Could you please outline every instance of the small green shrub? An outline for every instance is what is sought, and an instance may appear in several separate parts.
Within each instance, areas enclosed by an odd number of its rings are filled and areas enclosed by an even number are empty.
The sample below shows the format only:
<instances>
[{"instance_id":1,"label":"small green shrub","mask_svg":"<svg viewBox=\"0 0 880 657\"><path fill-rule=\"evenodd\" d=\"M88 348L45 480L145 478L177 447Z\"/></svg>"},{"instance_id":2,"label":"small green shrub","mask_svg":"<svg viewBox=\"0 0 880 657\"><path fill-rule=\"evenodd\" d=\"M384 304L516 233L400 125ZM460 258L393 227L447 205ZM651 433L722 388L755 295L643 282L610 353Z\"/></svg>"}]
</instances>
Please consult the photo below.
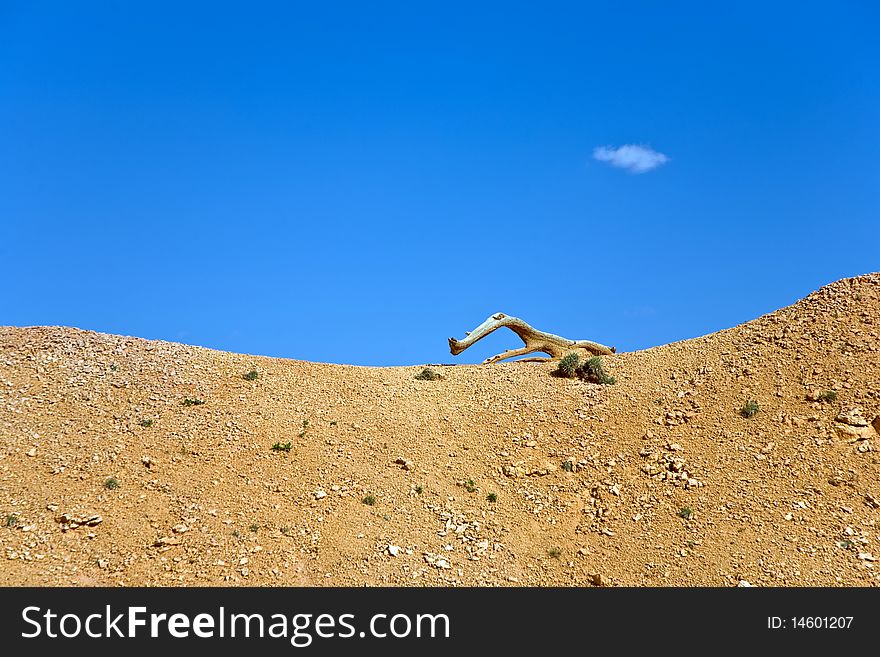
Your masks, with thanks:
<instances>
[{"instance_id":1,"label":"small green shrub","mask_svg":"<svg viewBox=\"0 0 880 657\"><path fill-rule=\"evenodd\" d=\"M152 427L155 421L151 418L147 418L140 421L140 425L143 427Z\"/></svg>"},{"instance_id":2,"label":"small green shrub","mask_svg":"<svg viewBox=\"0 0 880 657\"><path fill-rule=\"evenodd\" d=\"M110 477L104 481L104 487L110 490L117 489L120 485L119 481L114 477Z\"/></svg>"},{"instance_id":3,"label":"small green shrub","mask_svg":"<svg viewBox=\"0 0 880 657\"><path fill-rule=\"evenodd\" d=\"M272 451L281 451L288 452L292 449L292 445L290 441L284 444L277 442L271 447Z\"/></svg>"},{"instance_id":4,"label":"small green shrub","mask_svg":"<svg viewBox=\"0 0 880 657\"><path fill-rule=\"evenodd\" d=\"M362 503L366 505L373 506L376 504L376 498L372 495L367 495L362 499Z\"/></svg>"},{"instance_id":5,"label":"small green shrub","mask_svg":"<svg viewBox=\"0 0 880 657\"><path fill-rule=\"evenodd\" d=\"M259 373L256 369L252 369L243 375L243 378L248 381L254 381L259 377Z\"/></svg>"},{"instance_id":6,"label":"small green shrub","mask_svg":"<svg viewBox=\"0 0 880 657\"><path fill-rule=\"evenodd\" d=\"M182 405L187 407L201 405L205 404L205 401L199 398L186 398L182 401Z\"/></svg>"},{"instance_id":7,"label":"small green shrub","mask_svg":"<svg viewBox=\"0 0 880 657\"><path fill-rule=\"evenodd\" d=\"M110 365L110 370L115 372L118 371L118 365L115 363L114 363Z\"/></svg>"},{"instance_id":8,"label":"small green shrub","mask_svg":"<svg viewBox=\"0 0 880 657\"><path fill-rule=\"evenodd\" d=\"M424 490L423 486L421 485L417 485L415 488L415 492L418 494L422 494Z\"/></svg>"},{"instance_id":9,"label":"small green shrub","mask_svg":"<svg viewBox=\"0 0 880 657\"><path fill-rule=\"evenodd\" d=\"M575 352L570 352L563 357L559 362L557 368L554 372L555 375L564 378L574 378L578 376L578 367L580 364L580 360L579 355Z\"/></svg>"},{"instance_id":10,"label":"small green shrub","mask_svg":"<svg viewBox=\"0 0 880 657\"><path fill-rule=\"evenodd\" d=\"M562 552L561 548L557 547L553 547L548 550L548 555L552 557L553 558L558 559L562 556Z\"/></svg>"},{"instance_id":11,"label":"small green shrub","mask_svg":"<svg viewBox=\"0 0 880 657\"><path fill-rule=\"evenodd\" d=\"M680 509L679 514L680 517L688 521L693 515L693 510L689 507L684 507Z\"/></svg>"},{"instance_id":12,"label":"small green shrub","mask_svg":"<svg viewBox=\"0 0 880 657\"><path fill-rule=\"evenodd\" d=\"M259 525L255 523L249 526L250 531L254 533L258 532L259 528Z\"/></svg>"},{"instance_id":13,"label":"small green shrub","mask_svg":"<svg viewBox=\"0 0 880 657\"><path fill-rule=\"evenodd\" d=\"M818 395L817 400L823 402L832 402L836 400L838 395L836 391L831 389L824 391Z\"/></svg>"},{"instance_id":14,"label":"small green shrub","mask_svg":"<svg viewBox=\"0 0 880 657\"><path fill-rule=\"evenodd\" d=\"M476 491L476 486L475 482L471 479L468 479L464 484L465 489L470 493L472 493Z\"/></svg>"},{"instance_id":15,"label":"small green shrub","mask_svg":"<svg viewBox=\"0 0 880 657\"><path fill-rule=\"evenodd\" d=\"M5 526L11 528L17 526L19 521L19 518L17 514L7 514L5 521Z\"/></svg>"},{"instance_id":16,"label":"small green shrub","mask_svg":"<svg viewBox=\"0 0 880 657\"><path fill-rule=\"evenodd\" d=\"M753 400L749 400L741 407L740 412L741 416L745 418L750 418L757 414L759 410L759 406L757 402Z\"/></svg>"},{"instance_id":17,"label":"small green shrub","mask_svg":"<svg viewBox=\"0 0 880 657\"><path fill-rule=\"evenodd\" d=\"M592 383L596 383L606 385L612 385L616 383L615 377L608 375L604 370L602 359L598 356L594 356L582 364L577 369L577 376L581 379Z\"/></svg>"},{"instance_id":18,"label":"small green shrub","mask_svg":"<svg viewBox=\"0 0 880 657\"><path fill-rule=\"evenodd\" d=\"M562 462L561 467L564 471L569 472L574 472L574 463L570 458Z\"/></svg>"},{"instance_id":19,"label":"small green shrub","mask_svg":"<svg viewBox=\"0 0 880 657\"><path fill-rule=\"evenodd\" d=\"M425 367L414 378L417 380L432 381L440 379L441 375L430 368Z\"/></svg>"},{"instance_id":20,"label":"small green shrub","mask_svg":"<svg viewBox=\"0 0 880 657\"><path fill-rule=\"evenodd\" d=\"M492 503L498 502L497 501L497 494L493 492L487 495L487 500Z\"/></svg>"}]
</instances>

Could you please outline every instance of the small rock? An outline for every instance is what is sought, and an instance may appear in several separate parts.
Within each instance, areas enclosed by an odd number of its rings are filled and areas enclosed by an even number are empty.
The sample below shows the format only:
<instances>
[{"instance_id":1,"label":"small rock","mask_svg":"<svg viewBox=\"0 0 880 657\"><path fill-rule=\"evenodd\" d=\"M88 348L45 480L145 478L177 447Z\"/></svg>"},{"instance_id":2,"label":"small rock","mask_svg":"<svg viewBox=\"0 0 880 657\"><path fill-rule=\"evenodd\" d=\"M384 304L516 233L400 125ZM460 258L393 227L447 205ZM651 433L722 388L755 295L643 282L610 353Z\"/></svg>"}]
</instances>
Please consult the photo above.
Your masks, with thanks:
<instances>
[{"instance_id":1,"label":"small rock","mask_svg":"<svg viewBox=\"0 0 880 657\"><path fill-rule=\"evenodd\" d=\"M517 466L508 464L503 466L502 470L504 475L511 478L517 478L523 475L523 471Z\"/></svg>"},{"instance_id":2,"label":"small rock","mask_svg":"<svg viewBox=\"0 0 880 657\"><path fill-rule=\"evenodd\" d=\"M180 523L172 527L172 532L179 534L185 533L185 532L189 531L189 527L185 524Z\"/></svg>"},{"instance_id":3,"label":"small rock","mask_svg":"<svg viewBox=\"0 0 880 657\"><path fill-rule=\"evenodd\" d=\"M315 499L319 500L324 498L328 495L327 494L324 490L319 490L314 492L314 495Z\"/></svg>"},{"instance_id":4,"label":"small rock","mask_svg":"<svg viewBox=\"0 0 880 657\"><path fill-rule=\"evenodd\" d=\"M841 423L835 423L834 428L840 436L842 438L851 442L866 440L877 437L877 433L872 427L867 425L863 426L858 426Z\"/></svg>"},{"instance_id":5,"label":"small rock","mask_svg":"<svg viewBox=\"0 0 880 657\"><path fill-rule=\"evenodd\" d=\"M861 408L856 407L851 408L840 412L835 419L835 421L854 427L866 427L869 423L863 416Z\"/></svg>"},{"instance_id":6,"label":"small rock","mask_svg":"<svg viewBox=\"0 0 880 657\"><path fill-rule=\"evenodd\" d=\"M739 580L737 587L752 587L753 585L746 580L742 579L744 580Z\"/></svg>"},{"instance_id":7,"label":"small rock","mask_svg":"<svg viewBox=\"0 0 880 657\"><path fill-rule=\"evenodd\" d=\"M393 557L397 557L402 549L398 546L394 545L389 545L387 548L389 555Z\"/></svg>"},{"instance_id":8,"label":"small rock","mask_svg":"<svg viewBox=\"0 0 880 657\"><path fill-rule=\"evenodd\" d=\"M148 456L144 456L143 458L142 456L142 464L149 469L151 467L152 463L152 459Z\"/></svg>"},{"instance_id":9,"label":"small rock","mask_svg":"<svg viewBox=\"0 0 880 657\"><path fill-rule=\"evenodd\" d=\"M870 494L872 493L866 493L865 499L869 506L873 508L880 508L880 503L875 497Z\"/></svg>"},{"instance_id":10,"label":"small rock","mask_svg":"<svg viewBox=\"0 0 880 657\"><path fill-rule=\"evenodd\" d=\"M547 462L542 466L534 469L530 472L530 476L545 476L555 472L559 467L555 464Z\"/></svg>"},{"instance_id":11,"label":"small rock","mask_svg":"<svg viewBox=\"0 0 880 657\"><path fill-rule=\"evenodd\" d=\"M595 573L590 575L590 580L593 585L599 587L607 587L612 585L611 580L607 577L599 573Z\"/></svg>"},{"instance_id":12,"label":"small rock","mask_svg":"<svg viewBox=\"0 0 880 657\"><path fill-rule=\"evenodd\" d=\"M26 452L27 457L35 457L37 453L37 449L35 446Z\"/></svg>"},{"instance_id":13,"label":"small rock","mask_svg":"<svg viewBox=\"0 0 880 657\"><path fill-rule=\"evenodd\" d=\"M858 558L862 560L874 562L877 559L870 553L865 552L863 553L858 553Z\"/></svg>"},{"instance_id":14,"label":"small rock","mask_svg":"<svg viewBox=\"0 0 880 657\"><path fill-rule=\"evenodd\" d=\"M398 458L393 462L401 466L403 470L407 471L411 471L414 467L412 462L406 459L402 458Z\"/></svg>"}]
</instances>

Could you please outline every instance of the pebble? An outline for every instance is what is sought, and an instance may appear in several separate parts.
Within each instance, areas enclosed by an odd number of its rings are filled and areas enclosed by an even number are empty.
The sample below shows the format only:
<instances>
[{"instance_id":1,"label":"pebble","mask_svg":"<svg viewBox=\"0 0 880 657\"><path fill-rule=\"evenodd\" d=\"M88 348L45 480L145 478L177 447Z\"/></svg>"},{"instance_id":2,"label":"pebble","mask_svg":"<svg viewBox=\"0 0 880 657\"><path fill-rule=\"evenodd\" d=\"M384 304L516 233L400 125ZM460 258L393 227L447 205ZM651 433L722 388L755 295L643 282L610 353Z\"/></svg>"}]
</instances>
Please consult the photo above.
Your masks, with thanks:
<instances>
[{"instance_id":1,"label":"pebble","mask_svg":"<svg viewBox=\"0 0 880 657\"><path fill-rule=\"evenodd\" d=\"M328 495L327 494L324 490L319 490L315 492L314 491L314 495L315 499L319 500L324 498Z\"/></svg>"},{"instance_id":2,"label":"pebble","mask_svg":"<svg viewBox=\"0 0 880 657\"><path fill-rule=\"evenodd\" d=\"M590 580L593 585L599 587L605 587L613 585L610 579L604 575L599 573L595 573L590 575Z\"/></svg>"},{"instance_id":3,"label":"pebble","mask_svg":"<svg viewBox=\"0 0 880 657\"><path fill-rule=\"evenodd\" d=\"M390 545L387 547L387 551L391 557L397 557L400 553L401 549L402 548L396 545Z\"/></svg>"}]
</instances>

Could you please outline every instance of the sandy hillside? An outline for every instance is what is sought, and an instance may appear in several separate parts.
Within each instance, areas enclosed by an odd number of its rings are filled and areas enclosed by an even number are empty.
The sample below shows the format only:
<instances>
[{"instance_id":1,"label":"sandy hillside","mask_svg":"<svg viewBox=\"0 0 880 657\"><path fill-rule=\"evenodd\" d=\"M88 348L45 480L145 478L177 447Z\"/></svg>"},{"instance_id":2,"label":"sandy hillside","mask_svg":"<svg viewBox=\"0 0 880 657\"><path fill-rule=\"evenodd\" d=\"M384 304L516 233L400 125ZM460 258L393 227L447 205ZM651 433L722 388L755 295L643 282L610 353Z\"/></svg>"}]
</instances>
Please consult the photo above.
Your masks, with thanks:
<instances>
[{"instance_id":1,"label":"sandy hillside","mask_svg":"<svg viewBox=\"0 0 880 657\"><path fill-rule=\"evenodd\" d=\"M422 367L364 368L245 356L176 344L55 327L0 329L0 582L6 585L711 585L876 585L880 579L880 468L876 428L880 426L880 273L830 284L794 305L718 334L603 359L617 385L600 385L550 376L554 365L539 363L436 367L440 381L415 380ZM750 398L759 404L758 414L746 419L739 411Z\"/></svg>"}]
</instances>

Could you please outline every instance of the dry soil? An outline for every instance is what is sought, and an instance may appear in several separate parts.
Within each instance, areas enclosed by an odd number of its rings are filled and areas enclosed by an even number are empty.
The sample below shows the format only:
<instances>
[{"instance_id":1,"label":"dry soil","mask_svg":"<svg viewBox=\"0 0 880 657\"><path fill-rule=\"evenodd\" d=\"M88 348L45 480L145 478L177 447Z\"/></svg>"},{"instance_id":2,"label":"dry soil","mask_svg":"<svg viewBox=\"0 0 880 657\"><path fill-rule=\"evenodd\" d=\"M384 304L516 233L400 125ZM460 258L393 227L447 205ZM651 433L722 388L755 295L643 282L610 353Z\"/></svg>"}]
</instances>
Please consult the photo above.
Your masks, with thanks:
<instances>
[{"instance_id":1,"label":"dry soil","mask_svg":"<svg viewBox=\"0 0 880 657\"><path fill-rule=\"evenodd\" d=\"M422 366L383 368L355 367L241 355L178 344L57 327L0 328L0 585L118 585L707 586L872 586L880 583L880 465L876 427L880 429L880 273L829 284L794 305L717 334L602 359L617 384L601 385L551 376L553 363L436 366L440 380L416 380ZM759 405L748 419L740 411L750 399Z\"/></svg>"}]
</instances>

